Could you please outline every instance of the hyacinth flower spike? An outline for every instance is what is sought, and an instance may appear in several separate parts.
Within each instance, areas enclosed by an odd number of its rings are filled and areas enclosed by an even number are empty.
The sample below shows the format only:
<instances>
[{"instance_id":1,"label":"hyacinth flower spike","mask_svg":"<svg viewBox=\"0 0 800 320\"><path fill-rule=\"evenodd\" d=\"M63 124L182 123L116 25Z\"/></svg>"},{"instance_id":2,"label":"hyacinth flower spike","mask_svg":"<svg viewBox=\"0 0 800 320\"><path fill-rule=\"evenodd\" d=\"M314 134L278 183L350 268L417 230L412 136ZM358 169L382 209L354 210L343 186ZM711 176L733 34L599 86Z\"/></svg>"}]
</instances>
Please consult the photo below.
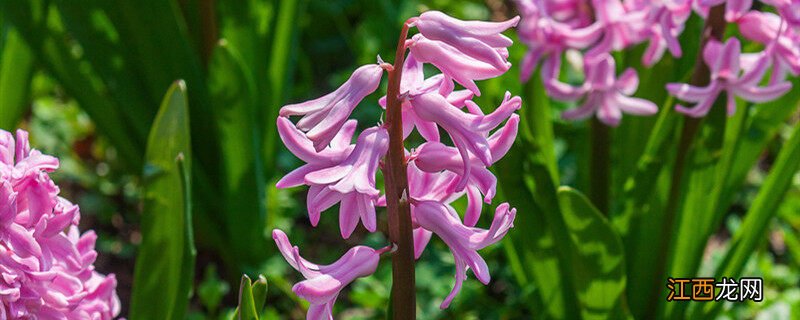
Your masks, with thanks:
<instances>
[{"instance_id":1,"label":"hyacinth flower spike","mask_svg":"<svg viewBox=\"0 0 800 320\"><path fill-rule=\"evenodd\" d=\"M705 87L698 87L687 84L677 83L671 83L667 85L667 90L681 100L698 103L692 108L688 108L681 105L676 105L676 110L692 117L701 117L706 115L721 92L726 91L727 95L727 112L729 116L734 114L736 109L735 96L751 102L764 102L773 100L784 94L791 88L791 84L787 82L781 82L760 87L759 82L769 66L767 54L762 53L760 58L756 60L751 69L742 71L740 64L741 54L741 46L739 40L731 37L724 45L714 40L707 42L703 52L703 57L706 64L710 66L711 74L711 82Z\"/></svg>"},{"instance_id":2,"label":"hyacinth flower spike","mask_svg":"<svg viewBox=\"0 0 800 320\"><path fill-rule=\"evenodd\" d=\"M321 212L340 202L340 228L343 238L349 238L357 226L359 217L367 230L374 232L377 227L374 204L380 193L375 186L375 178L380 160L387 152L389 139L387 129L380 127L373 127L365 130L359 135L355 147L348 157L340 163L308 173L305 177L305 183L311 187L308 194L308 205L309 214L313 221L318 221Z\"/></svg>"},{"instance_id":3,"label":"hyacinth flower spike","mask_svg":"<svg viewBox=\"0 0 800 320\"><path fill-rule=\"evenodd\" d=\"M282 140L292 152L307 163L282 178L277 187L309 185L307 207L312 224L319 223L321 212L339 203L339 227L343 238L351 237L360 220L368 232L377 232L375 205L386 206L389 218L388 235L392 242L393 278L393 317L400 319L414 318L414 277L403 276L413 274L415 258L419 257L435 231L444 237L458 258L459 274L458 288L465 277L467 265L484 267L476 273L481 281L488 282L488 272L482 259L465 252L478 250L500 239L510 226L514 211L502 206L502 221L494 223L490 231L472 228L479 220L484 200L490 202L495 192L496 180L487 168L508 151L517 132L519 117L513 113L521 107L521 99L508 94L495 112L484 114L470 98L481 93L474 81L497 77L510 68L508 47L513 41L500 33L518 24L519 17L496 23L457 20L439 12L428 12L406 21L401 31L394 64L380 63L359 68L344 85L332 93L312 101L286 106L281 110L278 128ZM311 302L308 319L331 319L333 304L341 289L357 278L368 275L375 271L380 253L388 251L389 247L377 251L366 247L355 247L331 266L318 266L303 260L281 232L275 231L274 236L284 257L308 279L295 286L295 294ZM354 145L349 144L356 124L345 120L365 96L376 90L383 70L387 70L389 79L386 95L378 101L386 110L385 124L363 130ZM434 203L445 207L464 196L468 196L464 223L452 212L458 222L449 232L430 217L414 218L428 209L416 207L422 203ZM430 146L420 153L405 148L405 140L415 128ZM381 197L375 182L379 167L385 182L385 196ZM439 128L447 132L455 148L440 143ZM431 64L442 72L426 78L423 64ZM457 238L465 230L473 235L465 242ZM417 27L419 33L408 39L408 29ZM289 120L293 115L302 117L295 123ZM466 90L456 90L456 83L463 86ZM428 162L427 170L417 166ZM505 126L495 131L505 121Z\"/></svg>"},{"instance_id":4,"label":"hyacinth flower spike","mask_svg":"<svg viewBox=\"0 0 800 320\"><path fill-rule=\"evenodd\" d=\"M467 269L471 270L478 280L487 285L491 279L486 263L477 251L501 240L513 225L517 209L511 209L507 203L502 204L497 207L490 229L471 228L464 225L453 208L436 201L420 201L415 204L416 210L416 222L424 228L433 232L448 245L455 259L456 268L455 285L451 292L444 300L440 306L443 309L447 308L454 298L458 294L467 275Z\"/></svg>"},{"instance_id":5,"label":"hyacinth flower spike","mask_svg":"<svg viewBox=\"0 0 800 320\"><path fill-rule=\"evenodd\" d=\"M330 143L345 123L347 119L355 108L365 97L373 92L378 88L385 66L380 63L362 66L354 71L350 78L341 86L333 92L317 99L301 103L288 105L281 108L279 114L284 117L302 115L296 126L305 132L313 144L316 151L321 151Z\"/></svg>"},{"instance_id":6,"label":"hyacinth flower spike","mask_svg":"<svg viewBox=\"0 0 800 320\"><path fill-rule=\"evenodd\" d=\"M97 254L94 248L96 236L90 231L81 236L77 227L80 217L79 208L58 196L59 189L49 178L48 173L58 169L58 160L29 147L27 132L20 130L14 139L10 133L0 130L0 276L0 319L112 319L120 313L120 303L115 291L116 281L113 275L105 276L95 271L93 264Z\"/></svg>"}]
</instances>

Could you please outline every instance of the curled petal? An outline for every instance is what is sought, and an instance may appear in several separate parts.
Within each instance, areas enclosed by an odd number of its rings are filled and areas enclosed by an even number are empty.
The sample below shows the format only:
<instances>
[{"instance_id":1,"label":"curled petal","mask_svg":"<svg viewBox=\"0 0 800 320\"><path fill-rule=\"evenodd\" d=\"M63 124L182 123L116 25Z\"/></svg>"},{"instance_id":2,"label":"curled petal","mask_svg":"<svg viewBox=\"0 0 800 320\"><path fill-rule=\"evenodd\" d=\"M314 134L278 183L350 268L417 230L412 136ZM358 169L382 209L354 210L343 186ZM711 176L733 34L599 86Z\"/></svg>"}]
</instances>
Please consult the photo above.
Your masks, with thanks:
<instances>
[{"instance_id":1,"label":"curled petal","mask_svg":"<svg viewBox=\"0 0 800 320\"><path fill-rule=\"evenodd\" d=\"M623 95L616 95L613 100L618 103L618 108L626 113L630 114L639 115L652 115L658 112L657 106L652 102L646 99L634 98Z\"/></svg>"},{"instance_id":2,"label":"curled petal","mask_svg":"<svg viewBox=\"0 0 800 320\"><path fill-rule=\"evenodd\" d=\"M317 99L297 104L287 105L281 108L280 115L286 117L296 115L304 116L296 125L302 130L307 131L307 136L313 143L314 149L319 152L326 148L340 130L356 106L368 95L375 91L380 83L383 70L379 64L372 64L359 67L344 84L333 92Z\"/></svg>"},{"instance_id":3,"label":"curled petal","mask_svg":"<svg viewBox=\"0 0 800 320\"><path fill-rule=\"evenodd\" d=\"M483 80L496 77L506 72L511 65L507 65L503 68L498 68L486 62L478 60L467 55L448 44L443 42L427 39L419 33L412 38L411 52L419 61L433 64L435 66L445 74L451 77L457 82L477 95L480 95L480 91L474 81L477 80Z\"/></svg>"},{"instance_id":4,"label":"curled petal","mask_svg":"<svg viewBox=\"0 0 800 320\"><path fill-rule=\"evenodd\" d=\"M505 57L496 49L508 47L513 44L511 40L499 33L517 25L520 17L515 17L507 21L498 23L477 21L464 21L453 18L439 11L429 11L422 14L415 23L421 34L427 38L433 40L441 41L452 46L461 52L475 59L489 64L498 69L508 69L507 51Z\"/></svg>"},{"instance_id":5,"label":"curled petal","mask_svg":"<svg viewBox=\"0 0 800 320\"><path fill-rule=\"evenodd\" d=\"M733 92L738 96L748 101L760 103L774 100L782 96L792 88L792 84L789 82L782 82L763 87L752 86L748 87L735 88Z\"/></svg>"},{"instance_id":6,"label":"curled petal","mask_svg":"<svg viewBox=\"0 0 800 320\"><path fill-rule=\"evenodd\" d=\"M380 259L380 255L384 250L377 250L364 246L357 246L350 249L340 258L335 262L329 265L319 265L308 262L299 255L299 250L296 246L292 246L287 237L282 231L275 229L273 233L273 237L281 253L290 265L302 273L306 280L294 285L293 290L299 297L306 300L311 304L308 315L309 318L328 317L334 303L342 289L358 278L369 276L374 273L377 268Z\"/></svg>"},{"instance_id":7,"label":"curled petal","mask_svg":"<svg viewBox=\"0 0 800 320\"><path fill-rule=\"evenodd\" d=\"M482 283L486 284L491 280L487 265L477 251L499 241L513 225L516 209L510 209L506 203L498 206L492 226L488 230L468 227L462 223L452 208L441 203L433 201L419 201L416 205L416 220L421 227L433 232L443 240L450 248L456 262L456 281L453 290L440 307L446 308L459 290L466 275L467 269L471 270Z\"/></svg>"},{"instance_id":8,"label":"curled petal","mask_svg":"<svg viewBox=\"0 0 800 320\"><path fill-rule=\"evenodd\" d=\"M286 117L278 117L277 122L277 128L279 136L289 151L302 160L311 164L329 164L339 162L350 152L350 140L356 128L357 122L353 120L346 121L337 135L331 140L336 143L321 150L315 150L313 142L304 134Z\"/></svg>"}]
</instances>

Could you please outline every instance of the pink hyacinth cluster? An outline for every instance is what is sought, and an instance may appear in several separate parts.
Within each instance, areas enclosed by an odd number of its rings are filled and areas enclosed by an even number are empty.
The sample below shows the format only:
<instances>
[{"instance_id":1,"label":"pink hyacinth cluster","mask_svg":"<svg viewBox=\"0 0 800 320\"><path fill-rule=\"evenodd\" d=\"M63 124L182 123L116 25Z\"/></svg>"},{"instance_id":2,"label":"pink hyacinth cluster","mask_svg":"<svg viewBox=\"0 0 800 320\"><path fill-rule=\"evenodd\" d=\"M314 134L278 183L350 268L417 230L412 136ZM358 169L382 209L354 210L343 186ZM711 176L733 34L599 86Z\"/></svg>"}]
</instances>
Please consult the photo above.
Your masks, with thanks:
<instances>
[{"instance_id":1,"label":"pink hyacinth cluster","mask_svg":"<svg viewBox=\"0 0 800 320\"><path fill-rule=\"evenodd\" d=\"M455 259L455 286L440 306L446 309L460 289L469 269L484 285L490 281L489 269L478 251L501 240L512 226L517 211L506 203L498 205L488 230L477 227L484 203L490 204L496 192L496 178L487 168L505 155L513 143L518 132L519 116L514 112L521 107L521 99L508 93L495 110L486 114L471 98L481 93L474 81L497 77L509 70L508 49L513 41L500 33L517 25L519 17L501 22L461 21L434 10L408 20L405 27L415 27L419 32L406 40L402 49L405 56L399 87L404 140L416 130L425 142L404 152L407 169L408 188L403 194L411 209L415 255L418 260L434 233L448 245ZM289 173L276 184L280 188L308 185L307 208L311 224L316 226L327 209L339 204L339 228L343 238L349 238L360 224L369 232L377 232L376 207L386 206L386 199L376 185L376 176L383 167L390 143L389 125L401 125L387 123L364 129L355 139L357 122L348 118L360 102L378 89L384 71L393 71L395 67L378 59L378 63L357 68L348 80L336 90L315 100L284 106L277 121L278 132L286 147L306 164ZM311 303L307 319L331 319L333 304L342 289L357 278L375 273L381 254L390 251L391 245L377 250L364 246L356 246L331 265L322 266L311 263L302 258L282 231L274 230L273 237L286 260L307 279L294 286L294 293ZM463 217L449 204L465 195L469 203ZM442 73L426 77L423 71L425 63L433 66ZM388 100L386 95L378 100L385 109ZM439 132L445 132L450 139L443 140Z\"/></svg>"},{"instance_id":2,"label":"pink hyacinth cluster","mask_svg":"<svg viewBox=\"0 0 800 320\"><path fill-rule=\"evenodd\" d=\"M694 107L676 106L676 110L692 117L703 117L708 113L717 97L724 92L726 99L726 110L728 115L733 115L736 110L736 97L749 102L759 103L775 100L790 90L792 86L786 77L800 75L800 20L800 1L792 0L762 1L775 7L775 13L752 10L753 0L698 0L697 6L700 16L707 16L710 6L725 5L725 20L730 23L735 23L745 39L763 45L763 50L751 53L743 53L741 41L733 36L722 43L712 38L703 49L702 58L710 70L710 84L700 87L682 83L671 83L667 85L668 91L683 101L695 103Z\"/></svg>"},{"instance_id":3,"label":"pink hyacinth cluster","mask_svg":"<svg viewBox=\"0 0 800 320\"><path fill-rule=\"evenodd\" d=\"M642 59L644 66L651 66L658 62L667 51L677 58L683 54L678 37L682 34L686 22L693 12L705 18L712 6L725 5L725 21L737 24L741 33L746 39L763 45L763 50L755 53L742 53L738 40L732 38L722 43L712 39L703 50L703 59L712 71L712 83L705 87L696 87L686 84L669 84L667 90L683 101L697 103L693 108L676 105L677 111L693 117L705 116L718 95L724 91L728 99L728 114L735 112L736 97L751 102L763 102L775 99L789 90L790 86L785 80L788 74L796 75L800 74L800 6L799 0L766 0L762 2L774 7L777 14L752 10L753 0L516 0L522 17L519 28L520 39L530 48L522 63L522 80L526 81L540 64L542 80L549 95L557 100L578 102L579 106L561 114L564 119L581 119L595 115L602 122L611 126L618 126L624 113L639 115L651 115L657 112L656 104L644 99L632 97L638 86L638 76L634 68L627 68L618 74L613 54L640 44L647 44ZM564 55L575 58L568 59L575 68L584 72L584 83L574 86L561 81L561 66ZM761 85L767 73L771 75L767 85Z\"/></svg>"},{"instance_id":4,"label":"pink hyacinth cluster","mask_svg":"<svg viewBox=\"0 0 800 320\"><path fill-rule=\"evenodd\" d=\"M95 271L93 264L97 256L94 246L97 236L91 231L80 234L77 226L80 218L79 207L58 196L59 190L47 175L60 167L57 159L30 148L26 131L18 130L15 140L11 133L0 130L0 319L111 319L120 313L120 303L115 291L116 281L114 275L105 276Z\"/></svg>"}]
</instances>

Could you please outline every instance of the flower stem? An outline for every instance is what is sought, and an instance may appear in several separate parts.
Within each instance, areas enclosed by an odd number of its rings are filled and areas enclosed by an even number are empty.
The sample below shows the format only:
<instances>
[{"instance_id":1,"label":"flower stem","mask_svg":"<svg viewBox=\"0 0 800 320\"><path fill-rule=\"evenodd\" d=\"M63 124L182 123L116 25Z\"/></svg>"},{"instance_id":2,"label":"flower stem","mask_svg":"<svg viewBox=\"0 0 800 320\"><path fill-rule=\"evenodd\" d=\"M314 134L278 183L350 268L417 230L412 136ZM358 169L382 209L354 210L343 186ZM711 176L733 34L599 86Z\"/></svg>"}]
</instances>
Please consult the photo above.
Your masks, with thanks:
<instances>
[{"instance_id":1,"label":"flower stem","mask_svg":"<svg viewBox=\"0 0 800 320\"><path fill-rule=\"evenodd\" d=\"M389 73L387 96L386 118L385 125L389 132L389 147L388 154L385 160L384 172L388 217L389 238L398 247L392 256L392 276L393 280L391 298L392 319L415 319L416 312L415 295L415 264L413 244L411 214L408 199L408 188L402 120L402 101L400 97L400 85L405 55L405 44L409 26L409 21L403 25L398 42L393 68Z\"/></svg>"},{"instance_id":2,"label":"flower stem","mask_svg":"<svg viewBox=\"0 0 800 320\"><path fill-rule=\"evenodd\" d=\"M670 187L663 220L657 260L654 280L657 282L653 288L662 288L666 282L665 275L667 268L670 242L674 228L676 215L680 201L681 187L684 175L684 170L693 142L702 122L702 118L693 118L686 115L678 143L675 162L672 173ZM690 84L701 87L710 84L710 70L703 60L703 51L707 42L712 39L721 40L724 34L725 27L724 12L725 5L721 4L711 8L703 30L702 40ZM659 295L665 291L659 289L653 291L648 310L652 313L647 318L653 317L656 311L655 305L659 300Z\"/></svg>"},{"instance_id":3,"label":"flower stem","mask_svg":"<svg viewBox=\"0 0 800 320\"><path fill-rule=\"evenodd\" d=\"M601 213L608 215L609 211L610 185L611 179L611 168L610 161L611 143L610 128L594 117L591 122L591 164L589 169L590 179L590 185L589 194L592 201Z\"/></svg>"}]
</instances>

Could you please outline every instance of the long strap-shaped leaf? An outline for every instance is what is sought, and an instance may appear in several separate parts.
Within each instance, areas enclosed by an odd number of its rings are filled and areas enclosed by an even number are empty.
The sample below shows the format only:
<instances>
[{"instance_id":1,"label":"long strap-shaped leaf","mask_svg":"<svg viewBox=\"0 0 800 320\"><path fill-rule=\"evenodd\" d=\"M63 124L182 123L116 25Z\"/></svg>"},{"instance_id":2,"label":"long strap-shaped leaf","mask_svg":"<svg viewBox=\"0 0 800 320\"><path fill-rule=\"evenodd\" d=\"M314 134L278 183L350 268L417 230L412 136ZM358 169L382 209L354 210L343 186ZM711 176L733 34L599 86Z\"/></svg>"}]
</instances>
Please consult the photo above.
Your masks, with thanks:
<instances>
[{"instance_id":1,"label":"long strap-shaped leaf","mask_svg":"<svg viewBox=\"0 0 800 320\"><path fill-rule=\"evenodd\" d=\"M724 277L736 277L740 276L746 262L755 250L757 245L765 238L765 232L771 220L775 216L787 190L791 187L792 179L800 167L800 125L796 125L792 134L779 153L778 158L758 193L739 230L733 237L731 247L717 270L717 278ZM706 304L702 310L703 318L711 318L719 312L722 304Z\"/></svg>"},{"instance_id":2,"label":"long strap-shaped leaf","mask_svg":"<svg viewBox=\"0 0 800 320\"><path fill-rule=\"evenodd\" d=\"M130 319L184 319L191 291L194 271L195 254L191 224L191 183L189 173L191 169L191 155L188 105L185 85L181 80L170 86L149 135L144 172L144 210L142 216L142 243L139 248L135 269L130 314Z\"/></svg>"},{"instance_id":3,"label":"long strap-shaped leaf","mask_svg":"<svg viewBox=\"0 0 800 320\"><path fill-rule=\"evenodd\" d=\"M27 102L33 69L33 56L16 31L11 30L7 30L5 39L2 44L2 55L0 58L0 129L11 131L14 129L27 109Z\"/></svg>"},{"instance_id":4,"label":"long strap-shaped leaf","mask_svg":"<svg viewBox=\"0 0 800 320\"><path fill-rule=\"evenodd\" d=\"M543 86L537 76L526 85L525 104L521 112L522 124L520 137L511 152L496 165L503 195L522 212L515 222L521 232L511 232L516 244L521 248L525 248L521 257L538 288L539 305L544 307L543 314L550 318L574 318L579 316L580 306L573 288L570 266L571 241L561 219L560 211L556 194L558 174L556 167L553 143L552 122L549 101L543 93Z\"/></svg>"},{"instance_id":5,"label":"long strap-shaped leaf","mask_svg":"<svg viewBox=\"0 0 800 320\"><path fill-rule=\"evenodd\" d=\"M131 137L126 129L127 123L108 96L103 94L105 88L98 88L99 84L95 81L91 71L83 69L74 57L62 31L52 28L48 20L48 13L50 9L50 2L42 0L19 1L15 0L1 0L0 5L0 11L15 27L34 54L37 61L74 97L93 120L101 133L108 137L119 153L121 162L129 168L137 168L141 166L141 141Z\"/></svg>"},{"instance_id":6,"label":"long strap-shaped leaf","mask_svg":"<svg viewBox=\"0 0 800 320\"><path fill-rule=\"evenodd\" d=\"M210 64L209 88L220 138L222 170L224 183L221 188L225 203L224 207L227 213L226 225L229 244L226 250L221 250L221 254L231 256L237 264L255 264L266 256L268 245L253 246L254 243L264 243L265 213L265 184L263 162L261 157L262 139L256 107L256 88L249 69L243 62L237 50L225 40L221 40L219 44L213 51Z\"/></svg>"}]
</instances>

